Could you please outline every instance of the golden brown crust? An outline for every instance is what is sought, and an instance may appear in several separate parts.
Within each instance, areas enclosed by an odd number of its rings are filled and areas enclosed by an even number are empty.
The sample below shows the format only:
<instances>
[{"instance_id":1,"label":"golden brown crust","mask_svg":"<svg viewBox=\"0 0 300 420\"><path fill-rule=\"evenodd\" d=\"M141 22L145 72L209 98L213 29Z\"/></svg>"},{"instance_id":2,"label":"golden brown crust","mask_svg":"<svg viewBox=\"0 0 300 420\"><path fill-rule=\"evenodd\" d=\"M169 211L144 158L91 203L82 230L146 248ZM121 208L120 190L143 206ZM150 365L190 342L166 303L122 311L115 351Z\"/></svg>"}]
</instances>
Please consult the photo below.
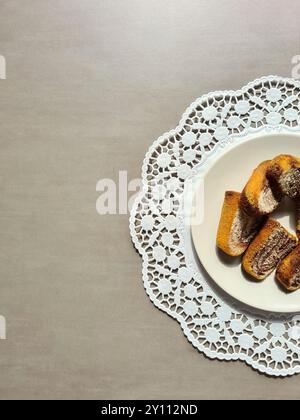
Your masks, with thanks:
<instances>
[{"instance_id":1,"label":"golden brown crust","mask_svg":"<svg viewBox=\"0 0 300 420\"><path fill-rule=\"evenodd\" d=\"M274 176L278 176L278 170L280 174L281 173L285 172L292 168L298 168L300 164L300 160L296 157L291 155L281 154L272 159L269 165L268 171L268 175L270 172L270 175L274 169Z\"/></svg>"},{"instance_id":2,"label":"golden brown crust","mask_svg":"<svg viewBox=\"0 0 300 420\"><path fill-rule=\"evenodd\" d=\"M259 228L259 221L257 218L251 217L243 213L240 207L240 200L241 194L233 191L226 191L222 211L217 234L217 247L230 256L238 256L245 252L251 240Z\"/></svg>"},{"instance_id":3,"label":"golden brown crust","mask_svg":"<svg viewBox=\"0 0 300 420\"><path fill-rule=\"evenodd\" d=\"M263 227L249 246L243 258L243 269L256 280L264 280L276 267L281 258L283 257L295 247L297 243L296 237L288 232L280 223L272 219L268 219ZM274 247L273 254L268 253L268 248L272 248L273 245L271 241L275 234L280 234L282 243L285 243L284 249L278 249ZM275 241L275 247L279 243L277 238ZM268 257L270 260L269 265L266 265ZM262 261L259 266L259 258Z\"/></svg>"},{"instance_id":4,"label":"golden brown crust","mask_svg":"<svg viewBox=\"0 0 300 420\"><path fill-rule=\"evenodd\" d=\"M246 213L250 215L260 216L269 214L276 209L279 204L281 199L281 195L278 189L271 184L266 175L271 161L268 160L261 163L253 172L242 192L241 199L241 205Z\"/></svg>"},{"instance_id":5,"label":"golden brown crust","mask_svg":"<svg viewBox=\"0 0 300 420\"><path fill-rule=\"evenodd\" d=\"M297 291L300 287L300 245L298 245L287 257L282 260L277 269L276 274L276 278L281 284L285 288L289 291Z\"/></svg>"},{"instance_id":6,"label":"golden brown crust","mask_svg":"<svg viewBox=\"0 0 300 420\"><path fill-rule=\"evenodd\" d=\"M226 191L220 220L218 229L217 238L217 245L222 251L231 256L236 256L235 252L234 252L230 246L231 227L232 227L234 219L237 213L240 201L240 193L232 191Z\"/></svg>"}]
</instances>

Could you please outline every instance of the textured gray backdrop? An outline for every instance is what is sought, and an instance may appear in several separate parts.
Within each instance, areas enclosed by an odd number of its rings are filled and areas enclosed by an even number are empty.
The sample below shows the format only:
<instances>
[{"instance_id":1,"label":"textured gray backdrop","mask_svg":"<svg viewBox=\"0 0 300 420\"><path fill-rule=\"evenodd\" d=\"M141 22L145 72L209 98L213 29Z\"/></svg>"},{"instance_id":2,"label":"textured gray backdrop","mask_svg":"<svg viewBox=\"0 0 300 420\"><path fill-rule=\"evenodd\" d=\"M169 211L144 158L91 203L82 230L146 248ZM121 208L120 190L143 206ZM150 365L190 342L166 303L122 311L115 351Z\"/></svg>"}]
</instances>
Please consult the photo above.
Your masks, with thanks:
<instances>
[{"instance_id":1,"label":"textured gray backdrop","mask_svg":"<svg viewBox=\"0 0 300 420\"><path fill-rule=\"evenodd\" d=\"M223 363L206 359L186 341L177 323L153 307L143 289L141 279L141 262L130 242L127 216L99 216L94 208L98 194L94 189L99 178L118 179L118 170L128 170L129 178L139 177L142 160L147 149L158 136L176 125L184 109L199 95L218 89L236 89L259 76L271 74L291 76L291 57L300 53L299 0L98 0L0 0L0 51L7 59L7 80L0 80L0 179L1 187L0 222L0 313L7 317L9 339L0 342L0 398L94 398L197 398L298 398L300 378L269 379L254 372L242 363Z\"/></svg>"}]
</instances>

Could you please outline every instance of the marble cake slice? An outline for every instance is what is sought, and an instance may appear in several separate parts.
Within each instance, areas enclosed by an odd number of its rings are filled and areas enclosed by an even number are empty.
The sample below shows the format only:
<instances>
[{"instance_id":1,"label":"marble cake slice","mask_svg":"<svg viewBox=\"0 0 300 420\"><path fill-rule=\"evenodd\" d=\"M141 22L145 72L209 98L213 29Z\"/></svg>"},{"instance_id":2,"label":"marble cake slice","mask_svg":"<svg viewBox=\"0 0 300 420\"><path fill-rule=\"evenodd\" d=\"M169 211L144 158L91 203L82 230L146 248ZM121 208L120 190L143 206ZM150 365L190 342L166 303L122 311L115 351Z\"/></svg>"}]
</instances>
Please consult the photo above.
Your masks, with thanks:
<instances>
[{"instance_id":1,"label":"marble cake slice","mask_svg":"<svg viewBox=\"0 0 300 420\"><path fill-rule=\"evenodd\" d=\"M291 234L278 222L269 218L265 224L248 248L243 258L243 267L246 272L251 275L254 279L261 280L265 279L277 266L280 261L288 255L297 244L297 238Z\"/></svg>"},{"instance_id":2,"label":"marble cake slice","mask_svg":"<svg viewBox=\"0 0 300 420\"><path fill-rule=\"evenodd\" d=\"M233 191L226 191L218 230L217 237L217 247L230 256L238 256L244 253L251 241L258 231L262 223L262 218L259 218L247 215L241 208L240 203L241 194Z\"/></svg>"},{"instance_id":3,"label":"marble cake slice","mask_svg":"<svg viewBox=\"0 0 300 420\"><path fill-rule=\"evenodd\" d=\"M267 170L267 177L271 183L275 184L280 190L283 194L291 198L295 198L300 196L300 160L294 156L288 155L279 155L272 160Z\"/></svg>"},{"instance_id":4,"label":"marble cake slice","mask_svg":"<svg viewBox=\"0 0 300 420\"><path fill-rule=\"evenodd\" d=\"M289 291L297 291L300 287L300 245L298 245L287 257L282 260L277 269L276 274L276 278L281 284L285 288Z\"/></svg>"},{"instance_id":5,"label":"marble cake slice","mask_svg":"<svg viewBox=\"0 0 300 420\"><path fill-rule=\"evenodd\" d=\"M267 178L267 172L271 161L264 161L254 170L242 192L241 203L244 211L251 216L257 216L268 215L276 209L280 203L282 196L281 190L277 188L277 184L274 183Z\"/></svg>"}]
</instances>

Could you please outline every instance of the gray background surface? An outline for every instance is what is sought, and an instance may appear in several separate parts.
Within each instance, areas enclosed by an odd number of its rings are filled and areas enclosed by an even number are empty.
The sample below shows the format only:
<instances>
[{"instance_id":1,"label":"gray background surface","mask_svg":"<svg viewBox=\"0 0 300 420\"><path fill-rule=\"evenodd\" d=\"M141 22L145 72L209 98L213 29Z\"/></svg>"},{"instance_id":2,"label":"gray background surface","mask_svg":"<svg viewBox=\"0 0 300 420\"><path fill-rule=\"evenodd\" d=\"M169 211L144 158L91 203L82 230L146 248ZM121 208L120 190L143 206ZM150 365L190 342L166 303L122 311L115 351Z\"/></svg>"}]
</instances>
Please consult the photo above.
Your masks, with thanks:
<instances>
[{"instance_id":1,"label":"gray background surface","mask_svg":"<svg viewBox=\"0 0 300 420\"><path fill-rule=\"evenodd\" d=\"M130 243L127 216L101 216L96 213L96 182L102 178L118 179L118 170L128 170L129 179L140 177L141 162L147 149L160 134L176 126L184 109L197 97L212 90L235 89L260 76L271 74L291 76L291 57L300 53L299 0L163 0L0 0L0 53L7 58L7 80L0 80L1 137L0 170L1 195L0 214L0 313L7 318L8 339L0 342L0 398L93 398L197 398L299 398L300 378L270 379L255 372L242 363L223 363L206 359L186 341L177 323L153 307L143 289L141 279L141 261Z\"/></svg>"}]
</instances>

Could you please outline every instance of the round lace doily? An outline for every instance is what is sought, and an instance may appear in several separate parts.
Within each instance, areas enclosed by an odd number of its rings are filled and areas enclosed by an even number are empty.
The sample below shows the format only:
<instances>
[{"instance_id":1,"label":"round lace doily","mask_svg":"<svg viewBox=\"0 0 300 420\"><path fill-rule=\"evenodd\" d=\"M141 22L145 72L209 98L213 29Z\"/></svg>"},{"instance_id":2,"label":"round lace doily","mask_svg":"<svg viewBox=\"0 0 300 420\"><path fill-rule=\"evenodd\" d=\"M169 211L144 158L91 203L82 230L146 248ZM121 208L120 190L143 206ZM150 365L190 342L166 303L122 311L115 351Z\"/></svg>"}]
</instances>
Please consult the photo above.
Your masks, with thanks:
<instances>
[{"instance_id":1,"label":"round lace doily","mask_svg":"<svg viewBox=\"0 0 300 420\"><path fill-rule=\"evenodd\" d=\"M133 243L143 259L143 280L146 291L153 304L179 322L185 335L194 346L210 358L222 360L242 360L259 371L274 376L284 376L300 373L300 317L298 313L291 316L255 312L232 299L210 284L203 271L197 262L192 250L190 234L187 230L181 205L185 186L188 181L199 174L205 162L215 158L216 152L229 147L234 142L250 138L263 132L284 131L300 131L300 83L291 79L269 76L257 80L238 91L215 92L201 97L191 104L185 112L177 128L161 136L152 146L146 155L142 168L143 187L131 211L130 228Z\"/></svg>"}]
</instances>

